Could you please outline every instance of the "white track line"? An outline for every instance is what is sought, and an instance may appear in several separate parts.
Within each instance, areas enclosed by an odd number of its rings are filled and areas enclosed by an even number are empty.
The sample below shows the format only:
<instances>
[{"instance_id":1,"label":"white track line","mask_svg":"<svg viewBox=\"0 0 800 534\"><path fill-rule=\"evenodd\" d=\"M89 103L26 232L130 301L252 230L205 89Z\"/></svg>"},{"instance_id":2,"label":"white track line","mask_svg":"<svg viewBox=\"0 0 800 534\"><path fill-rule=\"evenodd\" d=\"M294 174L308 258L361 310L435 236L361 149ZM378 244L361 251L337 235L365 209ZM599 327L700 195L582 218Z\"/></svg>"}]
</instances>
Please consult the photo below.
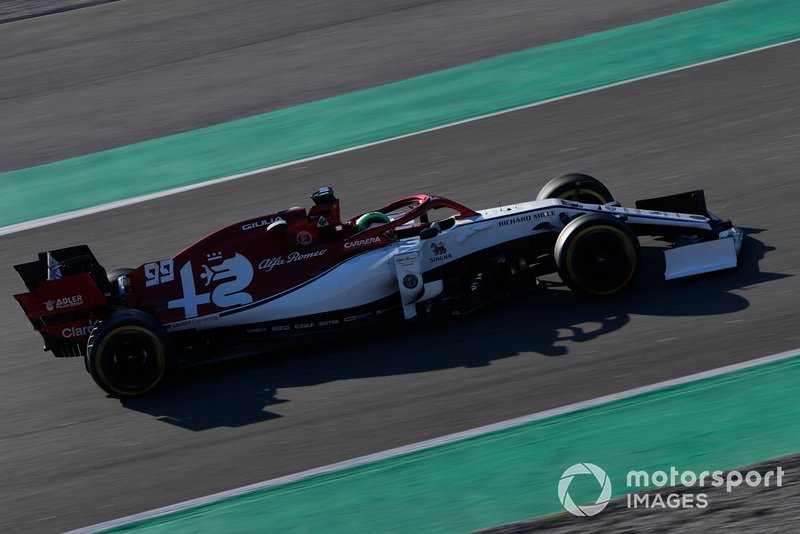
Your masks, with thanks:
<instances>
[{"instance_id":1,"label":"white track line","mask_svg":"<svg viewBox=\"0 0 800 534\"><path fill-rule=\"evenodd\" d=\"M717 376L795 357L800 355L800 347L794 350L759 358L637 388L576 403L436 438L360 457L230 490L129 516L70 531L65 534L81 534L92 533L129 524L212 503L251 492L294 482L312 477L336 472L390 458L506 429L552 417L582 410L644 394Z\"/></svg>"},{"instance_id":2,"label":"white track line","mask_svg":"<svg viewBox=\"0 0 800 534\"><path fill-rule=\"evenodd\" d=\"M586 90L465 119L459 121L352 147L280 164L171 189L108 203L92 207L6 226L0 228L0 236L16 233L131 205L182 193L231 181L262 173L354 151L448 128L543 105L603 90L713 63L793 43L800 42L800 37L790 40L732 54L672 69L613 83Z\"/></svg>"}]
</instances>

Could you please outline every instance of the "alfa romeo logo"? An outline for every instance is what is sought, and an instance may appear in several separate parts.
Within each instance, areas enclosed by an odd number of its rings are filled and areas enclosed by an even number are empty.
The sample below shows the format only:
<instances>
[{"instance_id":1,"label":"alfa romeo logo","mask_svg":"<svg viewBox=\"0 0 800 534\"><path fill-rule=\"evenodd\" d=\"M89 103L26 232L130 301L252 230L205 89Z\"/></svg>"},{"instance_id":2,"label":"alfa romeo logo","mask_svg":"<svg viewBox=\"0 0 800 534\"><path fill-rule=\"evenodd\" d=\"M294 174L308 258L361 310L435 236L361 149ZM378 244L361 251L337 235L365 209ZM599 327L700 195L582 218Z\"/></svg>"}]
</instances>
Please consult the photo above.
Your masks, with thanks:
<instances>
[{"instance_id":1,"label":"alfa romeo logo","mask_svg":"<svg viewBox=\"0 0 800 534\"><path fill-rule=\"evenodd\" d=\"M297 243L301 245L309 245L312 241L312 236L310 232L304 230L297 233Z\"/></svg>"},{"instance_id":2,"label":"alfa romeo logo","mask_svg":"<svg viewBox=\"0 0 800 534\"><path fill-rule=\"evenodd\" d=\"M407 274L403 279L403 284L407 289L413 289L417 287L419 281L417 277L413 274Z\"/></svg>"},{"instance_id":3,"label":"alfa romeo logo","mask_svg":"<svg viewBox=\"0 0 800 534\"><path fill-rule=\"evenodd\" d=\"M611 482L603 469L594 464L588 463L581 463L570 466L562 475L558 485L558 493L559 499L566 511L577 516L593 516L599 513L606 507L611 496L612 490ZM594 476L600 487L600 493L594 504L582 506L575 504L568 491L573 478L581 475L590 475Z\"/></svg>"}]
</instances>

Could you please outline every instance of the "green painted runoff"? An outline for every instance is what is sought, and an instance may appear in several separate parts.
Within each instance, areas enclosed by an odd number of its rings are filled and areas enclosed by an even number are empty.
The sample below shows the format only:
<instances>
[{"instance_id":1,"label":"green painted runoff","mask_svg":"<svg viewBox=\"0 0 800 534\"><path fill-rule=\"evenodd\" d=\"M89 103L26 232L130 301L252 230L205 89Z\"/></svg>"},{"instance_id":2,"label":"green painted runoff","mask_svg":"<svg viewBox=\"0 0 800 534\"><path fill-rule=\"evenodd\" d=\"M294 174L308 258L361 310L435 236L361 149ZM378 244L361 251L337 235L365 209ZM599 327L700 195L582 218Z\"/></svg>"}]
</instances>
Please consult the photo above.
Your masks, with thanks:
<instances>
[{"instance_id":1,"label":"green painted runoff","mask_svg":"<svg viewBox=\"0 0 800 534\"><path fill-rule=\"evenodd\" d=\"M143 533L248 532L404 533L409 532L450 533L464 532L563 511L557 495L558 480L566 468L576 463L591 462L603 468L611 479L614 496L627 493L625 478L628 470L670 471L671 465L681 471L727 470L800 451L800 412L796 408L796 393L800 378L800 355L786 360L678 386L410 454L235 497L212 504L118 528L110 531Z\"/></svg>"},{"instance_id":2,"label":"green painted runoff","mask_svg":"<svg viewBox=\"0 0 800 534\"><path fill-rule=\"evenodd\" d=\"M360 91L166 137L26 169L0 174L0 227L231 175L386 139L453 122L598 87L800 37L800 1L732 0L695 10L532 49Z\"/></svg>"}]
</instances>

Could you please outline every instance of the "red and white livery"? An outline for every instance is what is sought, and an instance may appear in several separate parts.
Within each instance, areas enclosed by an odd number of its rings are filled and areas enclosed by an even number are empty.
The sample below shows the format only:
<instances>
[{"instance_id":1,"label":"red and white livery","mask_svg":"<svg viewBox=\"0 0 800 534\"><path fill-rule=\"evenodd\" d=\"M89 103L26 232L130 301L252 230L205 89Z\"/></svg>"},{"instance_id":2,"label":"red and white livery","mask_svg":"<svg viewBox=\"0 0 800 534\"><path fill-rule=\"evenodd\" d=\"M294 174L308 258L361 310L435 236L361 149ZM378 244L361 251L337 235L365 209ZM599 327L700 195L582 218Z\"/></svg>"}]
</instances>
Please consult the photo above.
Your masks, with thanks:
<instances>
[{"instance_id":1,"label":"red and white livery","mask_svg":"<svg viewBox=\"0 0 800 534\"><path fill-rule=\"evenodd\" d=\"M477 211L445 198L421 194L404 198L348 220L341 220L339 202L329 186L315 191L311 209L295 208L235 223L210 234L172 257L146 263L137 268L105 272L86 245L43 252L36 261L15 266L29 291L14 296L55 356L84 356L88 372L103 389L116 396L142 395L159 385L174 367L262 348L278 337L360 326L378 320L418 320L432 316L468 313L495 298L523 288L534 287L539 276L556 271L572 290L588 296L608 296L623 290L634 281L640 265L639 234L665 237L673 246L665 250L667 279L735 267L743 232L707 211L702 190L637 202L634 208L622 207L599 181L584 174L568 174L549 181L536 200Z\"/></svg>"}]
</instances>

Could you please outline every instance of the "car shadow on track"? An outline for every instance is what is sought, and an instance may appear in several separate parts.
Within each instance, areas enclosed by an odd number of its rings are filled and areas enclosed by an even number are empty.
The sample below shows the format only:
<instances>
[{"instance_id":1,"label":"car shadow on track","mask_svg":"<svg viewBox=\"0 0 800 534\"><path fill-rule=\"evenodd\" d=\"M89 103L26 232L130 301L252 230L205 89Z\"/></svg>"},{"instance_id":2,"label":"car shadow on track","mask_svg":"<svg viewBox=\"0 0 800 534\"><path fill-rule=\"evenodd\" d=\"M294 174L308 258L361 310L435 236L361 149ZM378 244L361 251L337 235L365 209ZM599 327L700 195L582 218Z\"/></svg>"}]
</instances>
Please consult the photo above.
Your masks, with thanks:
<instances>
[{"instance_id":1,"label":"car shadow on track","mask_svg":"<svg viewBox=\"0 0 800 534\"><path fill-rule=\"evenodd\" d=\"M269 407L286 402L277 396L280 389L308 386L341 380L418 373L460 367L477 367L524 352L551 357L566 356L575 343L586 343L623 328L629 321L631 314L658 316L703 316L735 312L748 308L748 300L731 291L789 276L759 271L759 261L773 248L754 238L761 230L749 229L737 269L667 283L663 281L663 254L655 247L643 247L643 270L632 291L610 299L587 300L571 293L553 276L544 281L540 291L506 300L471 315L423 325L389 325L347 338L304 343L281 352L183 371L174 383L149 397L120 401L125 408L149 414L164 422L194 431L223 427L238 427L279 418Z\"/></svg>"}]
</instances>

